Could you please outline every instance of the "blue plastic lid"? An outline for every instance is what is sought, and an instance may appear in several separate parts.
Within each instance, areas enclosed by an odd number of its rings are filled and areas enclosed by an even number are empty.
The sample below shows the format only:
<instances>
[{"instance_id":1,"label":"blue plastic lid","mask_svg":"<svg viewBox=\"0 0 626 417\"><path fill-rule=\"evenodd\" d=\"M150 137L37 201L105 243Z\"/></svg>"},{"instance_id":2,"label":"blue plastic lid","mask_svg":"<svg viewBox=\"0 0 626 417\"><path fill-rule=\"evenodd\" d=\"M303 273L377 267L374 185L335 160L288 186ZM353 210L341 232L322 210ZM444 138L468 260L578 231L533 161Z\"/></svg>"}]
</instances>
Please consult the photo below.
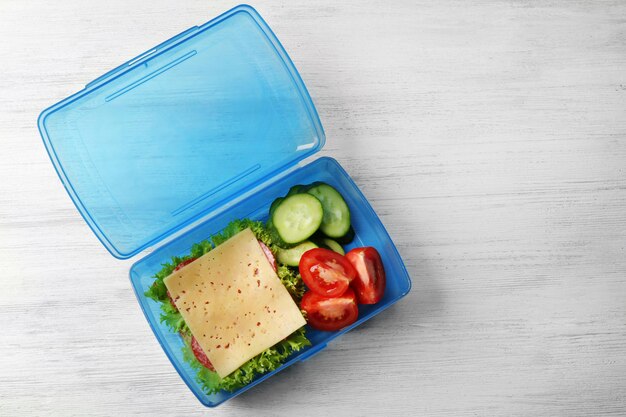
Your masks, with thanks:
<instances>
[{"instance_id":1,"label":"blue plastic lid","mask_svg":"<svg viewBox=\"0 0 626 417\"><path fill-rule=\"evenodd\" d=\"M78 209L97 236L115 257L128 258L270 178L320 149L325 141L322 127L311 99L293 64L271 30L254 9L248 6L239 6L199 27L194 27L100 77L81 91L44 111L39 117L39 129L58 174Z\"/></svg>"}]
</instances>

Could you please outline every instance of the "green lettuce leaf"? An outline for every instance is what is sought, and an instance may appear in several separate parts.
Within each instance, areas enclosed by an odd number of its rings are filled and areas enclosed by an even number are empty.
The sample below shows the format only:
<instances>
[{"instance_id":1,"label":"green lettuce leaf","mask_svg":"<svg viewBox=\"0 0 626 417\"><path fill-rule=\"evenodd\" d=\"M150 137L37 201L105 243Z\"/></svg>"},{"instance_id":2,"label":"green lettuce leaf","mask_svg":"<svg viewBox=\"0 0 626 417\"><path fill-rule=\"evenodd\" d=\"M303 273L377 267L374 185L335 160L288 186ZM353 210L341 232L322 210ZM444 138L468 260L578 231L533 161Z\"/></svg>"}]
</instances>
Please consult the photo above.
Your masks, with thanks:
<instances>
[{"instance_id":1,"label":"green lettuce leaf","mask_svg":"<svg viewBox=\"0 0 626 417\"><path fill-rule=\"evenodd\" d=\"M291 354L311 345L310 341L306 338L304 326L282 341L272 347L267 349L247 362L231 374L221 380L220 385L221 389L231 392L245 386L252 381L258 375L273 371L282 365Z\"/></svg>"},{"instance_id":2,"label":"green lettuce leaf","mask_svg":"<svg viewBox=\"0 0 626 417\"><path fill-rule=\"evenodd\" d=\"M193 258L198 258L202 256L214 248L208 240L204 240L203 242L197 243L193 245L192 246L190 253L190 257Z\"/></svg>"},{"instance_id":3,"label":"green lettuce leaf","mask_svg":"<svg viewBox=\"0 0 626 417\"><path fill-rule=\"evenodd\" d=\"M304 326L282 341L251 359L225 378L221 379L218 374L204 367L196 358L192 351L190 337L184 337L183 358L190 364L192 368L198 371L197 380L202 386L203 390L208 394L218 393L221 390L232 392L237 390L245 386L254 380L258 376L265 373L270 372L280 367L293 353L311 345L310 341L305 336Z\"/></svg>"},{"instance_id":4,"label":"green lettuce leaf","mask_svg":"<svg viewBox=\"0 0 626 417\"><path fill-rule=\"evenodd\" d=\"M310 341L306 338L304 326L285 339L251 359L225 378L221 379L217 373L206 368L198 362L191 348L191 333L179 311L171 304L163 280L173 272L177 265L191 258L200 257L246 228L250 228L256 237L275 252L277 247L275 238L262 222L248 219L234 220L226 226L221 232L211 237L210 241L205 240L192 246L189 255L178 257L173 257L170 262L165 263L160 271L154 275L155 281L145 293L147 297L161 303L161 313L160 320L173 332L181 334L184 341L183 352L184 360L190 364L197 372L197 380L207 394L216 393L221 390L234 391L245 386L252 381L259 375L275 370L283 364L291 354L311 345ZM279 265L277 275L298 304L305 290L303 282L296 268L291 268L284 265Z\"/></svg>"},{"instance_id":5,"label":"green lettuce leaf","mask_svg":"<svg viewBox=\"0 0 626 417\"><path fill-rule=\"evenodd\" d=\"M190 255L179 257L178 256L172 257L171 261L162 265L162 269L154 275L155 280L144 295L160 303L161 310L160 321L165 324L174 332L187 332L188 328L180 312L170 303L166 287L163 281L167 276L171 275L177 265L193 257L196 258L201 256L212 249L211 243L205 240L192 246Z\"/></svg>"},{"instance_id":6,"label":"green lettuce leaf","mask_svg":"<svg viewBox=\"0 0 626 417\"><path fill-rule=\"evenodd\" d=\"M162 302L161 308L162 312L160 317L160 321L168 326L173 332L180 333L185 333L189 332L187 325L179 311L167 300Z\"/></svg>"},{"instance_id":7,"label":"green lettuce leaf","mask_svg":"<svg viewBox=\"0 0 626 417\"><path fill-rule=\"evenodd\" d=\"M261 241L274 252L275 250L274 246L275 246L272 236L265 226L262 221L256 221L248 219L242 219L238 220L231 221L220 233L212 236L211 240L214 246L218 246L238 233L249 227L257 239Z\"/></svg>"},{"instance_id":8,"label":"green lettuce leaf","mask_svg":"<svg viewBox=\"0 0 626 417\"><path fill-rule=\"evenodd\" d=\"M292 268L285 265L279 264L277 270L277 274L283 284L298 304L302 298L305 291L304 283L300 275L297 271L297 268Z\"/></svg>"}]
</instances>

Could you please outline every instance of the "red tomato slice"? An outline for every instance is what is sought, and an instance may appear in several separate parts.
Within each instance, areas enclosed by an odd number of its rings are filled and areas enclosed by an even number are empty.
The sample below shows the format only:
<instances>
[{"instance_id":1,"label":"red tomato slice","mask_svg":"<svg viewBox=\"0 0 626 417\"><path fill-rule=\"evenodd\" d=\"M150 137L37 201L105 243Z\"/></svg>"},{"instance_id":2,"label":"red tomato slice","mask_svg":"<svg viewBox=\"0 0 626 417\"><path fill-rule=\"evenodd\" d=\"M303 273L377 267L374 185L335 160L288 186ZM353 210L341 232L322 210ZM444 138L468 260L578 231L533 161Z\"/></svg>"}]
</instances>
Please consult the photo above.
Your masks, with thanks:
<instances>
[{"instance_id":1,"label":"red tomato slice","mask_svg":"<svg viewBox=\"0 0 626 417\"><path fill-rule=\"evenodd\" d=\"M205 367L211 370L211 371L215 371L215 369L203 350L194 336L192 336L191 343L192 350L197 360Z\"/></svg>"},{"instance_id":2,"label":"red tomato slice","mask_svg":"<svg viewBox=\"0 0 626 417\"><path fill-rule=\"evenodd\" d=\"M346 254L346 257L354 267L357 273L357 277L351 284L356 293L359 304L374 304L380 301L384 295L386 283L386 278L384 269L381 258L377 250L372 247L363 247L353 249Z\"/></svg>"},{"instance_id":3,"label":"red tomato slice","mask_svg":"<svg viewBox=\"0 0 626 417\"><path fill-rule=\"evenodd\" d=\"M301 303L301 308L306 311L308 324L313 328L324 331L337 331L355 322L358 317L358 309L355 295L353 289L349 288L341 296L335 297L323 297L311 291L306 292L303 297Z\"/></svg>"},{"instance_id":4,"label":"red tomato slice","mask_svg":"<svg viewBox=\"0 0 626 417\"><path fill-rule=\"evenodd\" d=\"M263 242L259 240L259 244L261 247L266 257L275 271L277 271L277 266L276 261L274 255L270 249Z\"/></svg>"},{"instance_id":5,"label":"red tomato slice","mask_svg":"<svg viewBox=\"0 0 626 417\"><path fill-rule=\"evenodd\" d=\"M299 270L303 280L307 287L312 291L322 296L329 297L334 297L339 296L345 292L349 286L350 282L356 277L356 272L348 260L343 256L333 251L322 248L315 248L304 253L301 258L299 265Z\"/></svg>"}]
</instances>

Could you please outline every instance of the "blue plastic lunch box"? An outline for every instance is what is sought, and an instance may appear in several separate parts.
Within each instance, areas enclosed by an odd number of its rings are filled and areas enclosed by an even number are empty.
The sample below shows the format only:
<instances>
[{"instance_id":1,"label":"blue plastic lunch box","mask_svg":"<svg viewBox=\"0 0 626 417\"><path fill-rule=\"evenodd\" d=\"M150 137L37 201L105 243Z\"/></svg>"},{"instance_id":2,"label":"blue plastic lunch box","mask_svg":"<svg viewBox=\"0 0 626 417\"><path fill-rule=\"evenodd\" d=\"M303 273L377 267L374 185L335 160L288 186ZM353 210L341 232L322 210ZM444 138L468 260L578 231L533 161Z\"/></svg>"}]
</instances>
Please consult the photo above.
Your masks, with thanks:
<instances>
[{"instance_id":1,"label":"blue plastic lunch box","mask_svg":"<svg viewBox=\"0 0 626 417\"><path fill-rule=\"evenodd\" d=\"M241 5L200 26L193 27L114 69L86 85L84 89L43 111L38 120L39 129L52 162L62 182L80 213L99 239L115 258L127 259L150 247L159 247L131 266L130 277L134 291L149 324L166 354L186 384L204 405L214 407L239 394L297 362L305 360L325 348L329 342L389 307L410 291L411 281L396 248L376 214L350 177L334 159L323 157L303 166L299 162L320 150L325 141L323 129L312 101L295 67L272 31L252 7ZM386 295L378 304L359 307L359 321L338 332L323 332L306 328L312 346L295 354L282 366L233 393L205 394L195 379L196 372L182 359L182 339L160 323L160 306L144 296L160 266L174 255L189 254L191 245L219 232L229 221L239 218L266 219L270 203L287 192L292 185L316 182L328 182L343 195L350 208L356 237L346 250L359 246L375 246L381 254L387 277Z\"/></svg>"}]
</instances>

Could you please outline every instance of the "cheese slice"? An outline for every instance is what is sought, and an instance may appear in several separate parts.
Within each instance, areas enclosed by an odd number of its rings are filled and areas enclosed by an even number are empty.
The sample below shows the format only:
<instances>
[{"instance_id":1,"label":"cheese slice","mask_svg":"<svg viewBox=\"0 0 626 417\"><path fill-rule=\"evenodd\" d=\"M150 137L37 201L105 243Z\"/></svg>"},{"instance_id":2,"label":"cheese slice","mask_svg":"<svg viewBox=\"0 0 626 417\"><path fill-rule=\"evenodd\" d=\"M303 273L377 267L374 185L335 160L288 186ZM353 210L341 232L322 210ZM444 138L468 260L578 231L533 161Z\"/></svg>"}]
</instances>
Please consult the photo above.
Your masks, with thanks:
<instances>
[{"instance_id":1,"label":"cheese slice","mask_svg":"<svg viewBox=\"0 0 626 417\"><path fill-rule=\"evenodd\" d=\"M182 316L221 378L227 376L253 357L287 337L306 323L298 307L278 277L263 252L256 238L250 229L245 229L211 251L164 279L165 284Z\"/></svg>"}]
</instances>

